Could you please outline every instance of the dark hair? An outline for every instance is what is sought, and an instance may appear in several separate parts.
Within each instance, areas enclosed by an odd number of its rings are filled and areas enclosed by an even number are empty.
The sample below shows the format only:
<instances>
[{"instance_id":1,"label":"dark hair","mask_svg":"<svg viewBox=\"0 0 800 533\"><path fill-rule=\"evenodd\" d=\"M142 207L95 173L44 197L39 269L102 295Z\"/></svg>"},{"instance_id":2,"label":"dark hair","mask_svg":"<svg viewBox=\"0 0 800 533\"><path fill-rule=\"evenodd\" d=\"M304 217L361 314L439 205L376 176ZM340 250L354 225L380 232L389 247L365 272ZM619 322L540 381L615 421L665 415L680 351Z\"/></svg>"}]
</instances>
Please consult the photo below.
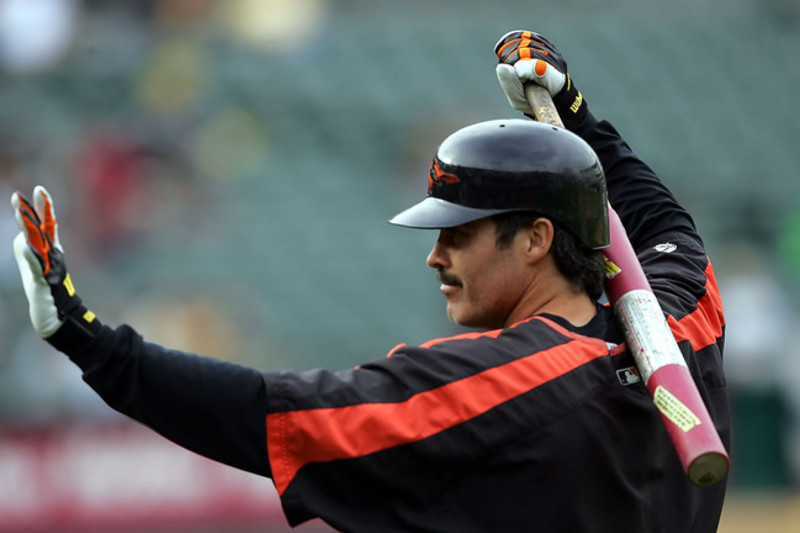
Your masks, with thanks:
<instances>
[{"instance_id":1,"label":"dark hair","mask_svg":"<svg viewBox=\"0 0 800 533\"><path fill-rule=\"evenodd\" d=\"M572 284L584 291L594 300L600 299L603 291L604 275L604 259L600 251L591 249L580 242L578 238L557 221L538 213L528 211L503 213L492 217L496 224L496 242L499 247L508 247L519 230L530 225L538 218L544 217L552 221L554 228L554 236L551 250L557 268Z\"/></svg>"}]
</instances>

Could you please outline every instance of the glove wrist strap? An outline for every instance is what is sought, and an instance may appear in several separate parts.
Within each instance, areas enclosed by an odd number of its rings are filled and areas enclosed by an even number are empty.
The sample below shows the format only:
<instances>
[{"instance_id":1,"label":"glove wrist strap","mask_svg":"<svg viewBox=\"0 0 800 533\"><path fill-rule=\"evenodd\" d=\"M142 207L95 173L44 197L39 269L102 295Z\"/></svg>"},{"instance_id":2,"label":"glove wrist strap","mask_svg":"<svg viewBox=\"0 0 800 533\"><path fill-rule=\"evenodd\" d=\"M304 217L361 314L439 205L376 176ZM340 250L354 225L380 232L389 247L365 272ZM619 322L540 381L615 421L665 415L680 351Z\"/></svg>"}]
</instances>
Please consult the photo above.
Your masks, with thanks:
<instances>
[{"instance_id":1,"label":"glove wrist strap","mask_svg":"<svg viewBox=\"0 0 800 533\"><path fill-rule=\"evenodd\" d=\"M560 114L561 119L567 127L578 124L584 117L588 108L588 104L581 93L572 82L571 78L568 74L564 89L553 97L553 101Z\"/></svg>"},{"instance_id":2,"label":"glove wrist strap","mask_svg":"<svg viewBox=\"0 0 800 533\"><path fill-rule=\"evenodd\" d=\"M97 319L93 312L89 310L83 305L77 305L69 314L65 316L63 323L55 333L45 339L48 343L61 352L69 354L95 339L102 327L102 323Z\"/></svg>"}]
</instances>

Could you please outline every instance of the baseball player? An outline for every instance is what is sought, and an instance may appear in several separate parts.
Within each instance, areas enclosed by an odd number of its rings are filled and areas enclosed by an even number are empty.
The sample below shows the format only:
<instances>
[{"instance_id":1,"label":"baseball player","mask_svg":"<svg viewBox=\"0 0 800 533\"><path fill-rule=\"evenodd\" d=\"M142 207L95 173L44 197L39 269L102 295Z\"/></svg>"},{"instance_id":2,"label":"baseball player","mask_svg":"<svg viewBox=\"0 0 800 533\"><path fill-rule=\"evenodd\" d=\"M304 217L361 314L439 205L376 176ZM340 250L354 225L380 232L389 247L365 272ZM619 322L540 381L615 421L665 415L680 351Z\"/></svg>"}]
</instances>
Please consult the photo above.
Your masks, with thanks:
<instances>
[{"instance_id":1,"label":"baseball player","mask_svg":"<svg viewBox=\"0 0 800 533\"><path fill-rule=\"evenodd\" d=\"M601 250L609 244L607 201L617 210L725 444L729 442L729 416L722 365L723 314L712 268L690 216L608 122L596 120L574 84L560 53L547 39L532 32L513 31L496 44L498 80L519 118L481 122L453 132L434 152L427 197L390 220L396 225L436 230L437 237L426 263L437 272L449 318L476 331L412 346L402 345L388 354L352 369L266 372L149 343L127 324L111 328L81 302L66 266L52 199L43 187L35 187L31 201L16 192L11 200L21 232L13 242L35 330L82 369L84 379L110 406L185 447L214 460L273 479L290 525L318 517L341 531L576 532L716 532L726 483L701 488L688 482L652 400L637 374L612 310L598 302L604 284ZM565 130L532 121L522 86L533 81L549 90L565 123Z\"/></svg>"}]
</instances>

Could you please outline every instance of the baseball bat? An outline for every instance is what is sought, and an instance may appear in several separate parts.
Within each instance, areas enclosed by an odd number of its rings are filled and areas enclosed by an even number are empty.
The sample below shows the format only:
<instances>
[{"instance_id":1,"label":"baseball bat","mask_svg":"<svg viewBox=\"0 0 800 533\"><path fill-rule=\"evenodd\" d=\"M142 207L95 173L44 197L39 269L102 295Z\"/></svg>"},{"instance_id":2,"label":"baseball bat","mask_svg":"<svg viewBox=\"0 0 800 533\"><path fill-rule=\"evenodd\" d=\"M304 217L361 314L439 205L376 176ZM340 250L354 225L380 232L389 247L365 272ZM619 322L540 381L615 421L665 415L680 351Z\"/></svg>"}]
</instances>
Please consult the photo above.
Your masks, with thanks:
<instances>
[{"instance_id":1,"label":"baseball bat","mask_svg":"<svg viewBox=\"0 0 800 533\"><path fill-rule=\"evenodd\" d=\"M633 355L640 375L651 395L689 480L696 485L707 486L717 483L727 475L730 468L730 460L653 291L643 271L617 213L609 206L610 246L602 251L606 260L606 294L624 330L628 347ZM524 88L536 120L559 127L563 124L548 91L541 86L531 83Z\"/></svg>"}]
</instances>

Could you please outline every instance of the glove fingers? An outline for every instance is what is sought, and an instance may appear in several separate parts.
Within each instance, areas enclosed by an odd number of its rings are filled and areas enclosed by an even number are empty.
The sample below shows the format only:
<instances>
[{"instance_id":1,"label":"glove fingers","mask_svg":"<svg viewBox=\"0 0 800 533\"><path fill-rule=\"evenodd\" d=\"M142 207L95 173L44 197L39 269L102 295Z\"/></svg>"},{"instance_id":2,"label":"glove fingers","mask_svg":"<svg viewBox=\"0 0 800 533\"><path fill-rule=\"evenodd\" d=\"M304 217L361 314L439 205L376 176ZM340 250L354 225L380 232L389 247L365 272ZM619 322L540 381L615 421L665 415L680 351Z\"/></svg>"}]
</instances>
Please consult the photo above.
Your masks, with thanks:
<instances>
[{"instance_id":1,"label":"glove fingers","mask_svg":"<svg viewBox=\"0 0 800 533\"><path fill-rule=\"evenodd\" d=\"M41 230L41 223L34 207L24 196L17 192L12 195L12 206L14 207L15 217L17 224L25 238L32 254L34 254L39 264L39 268L45 276L49 273L50 267L49 261L50 241Z\"/></svg>"},{"instance_id":2,"label":"glove fingers","mask_svg":"<svg viewBox=\"0 0 800 533\"><path fill-rule=\"evenodd\" d=\"M564 86L567 77L555 67L547 62L540 59L534 60L522 60L514 64L514 69L519 77L523 81L534 81L548 89L548 92L553 96L559 93Z\"/></svg>"},{"instance_id":3,"label":"glove fingers","mask_svg":"<svg viewBox=\"0 0 800 533\"><path fill-rule=\"evenodd\" d=\"M501 63L496 66L496 74L499 82L511 106L517 110L527 114L532 114L533 111L525 95L524 87L522 81L515 70L511 65Z\"/></svg>"},{"instance_id":4,"label":"glove fingers","mask_svg":"<svg viewBox=\"0 0 800 533\"><path fill-rule=\"evenodd\" d=\"M499 57L507 47L510 43L518 43L522 40L536 41L552 47L551 43L545 38L536 32L525 30L514 30L508 32L502 36L494 46L494 51Z\"/></svg>"},{"instance_id":5,"label":"glove fingers","mask_svg":"<svg viewBox=\"0 0 800 533\"><path fill-rule=\"evenodd\" d=\"M518 42L516 47L511 48L507 48L498 56L501 62L512 65L521 60L540 59L552 64L556 63L550 51L542 47L538 47L535 42L523 40ZM509 43L512 45L515 43Z\"/></svg>"},{"instance_id":6,"label":"glove fingers","mask_svg":"<svg viewBox=\"0 0 800 533\"><path fill-rule=\"evenodd\" d=\"M516 31L511 31L502 36L494 46L494 52L503 62L503 55L506 54L510 46L513 49L517 47L513 44L519 42L521 36L524 32L520 30L514 30Z\"/></svg>"},{"instance_id":7,"label":"glove fingers","mask_svg":"<svg viewBox=\"0 0 800 533\"><path fill-rule=\"evenodd\" d=\"M500 50L506 43L519 37L524 30L513 30L504 34L496 43L493 49L496 55L500 55Z\"/></svg>"},{"instance_id":8,"label":"glove fingers","mask_svg":"<svg viewBox=\"0 0 800 533\"><path fill-rule=\"evenodd\" d=\"M549 59L550 55L555 53L555 49L549 41L542 36L534 32L526 31L515 31L507 34L495 45L495 52L501 62L512 64L523 59L533 59L535 58L548 60L552 62L559 59Z\"/></svg>"},{"instance_id":9,"label":"glove fingers","mask_svg":"<svg viewBox=\"0 0 800 533\"><path fill-rule=\"evenodd\" d=\"M42 266L38 257L29 245L24 232L20 232L14 240L13 245L14 255L20 270L24 277L26 271L33 274L32 279L34 277L44 282L42 274Z\"/></svg>"},{"instance_id":10,"label":"glove fingers","mask_svg":"<svg viewBox=\"0 0 800 533\"><path fill-rule=\"evenodd\" d=\"M52 198L47 190L42 186L37 185L34 189L33 196L34 205L38 216L41 221L43 230L57 249L61 250L60 242L58 238L57 221L53 204Z\"/></svg>"},{"instance_id":11,"label":"glove fingers","mask_svg":"<svg viewBox=\"0 0 800 533\"><path fill-rule=\"evenodd\" d=\"M13 244L15 258L18 264L24 290L29 303L29 315L35 330L44 338L51 336L62 324L50 286L43 276L39 262L28 243L26 236L21 232L16 237Z\"/></svg>"}]
</instances>

